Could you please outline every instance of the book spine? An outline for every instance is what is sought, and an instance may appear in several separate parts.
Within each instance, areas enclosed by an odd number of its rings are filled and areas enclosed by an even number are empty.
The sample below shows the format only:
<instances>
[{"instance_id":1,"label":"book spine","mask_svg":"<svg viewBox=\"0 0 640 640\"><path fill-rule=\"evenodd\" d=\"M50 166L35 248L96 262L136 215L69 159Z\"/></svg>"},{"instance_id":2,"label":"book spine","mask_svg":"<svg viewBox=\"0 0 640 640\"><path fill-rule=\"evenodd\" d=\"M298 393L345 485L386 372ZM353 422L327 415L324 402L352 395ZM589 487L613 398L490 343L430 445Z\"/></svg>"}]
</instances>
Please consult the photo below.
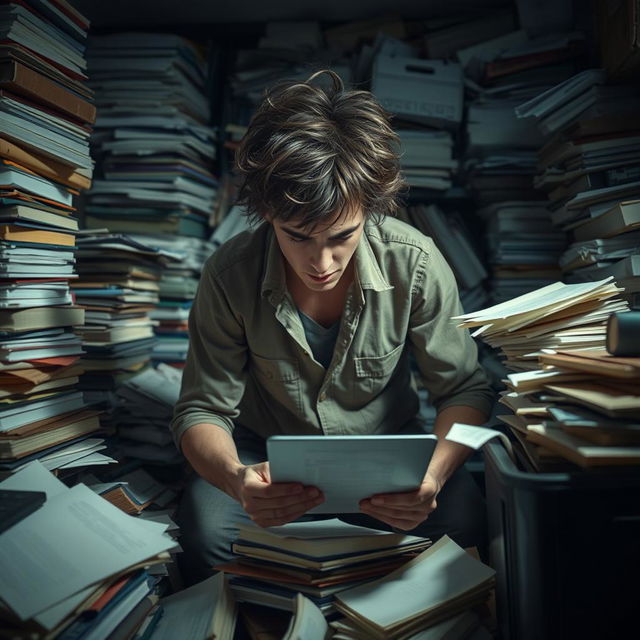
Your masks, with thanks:
<instances>
[{"instance_id":1,"label":"book spine","mask_svg":"<svg viewBox=\"0 0 640 640\"><path fill-rule=\"evenodd\" d=\"M94 123L96 115L96 106L76 96L39 73L15 61L0 66L0 85L17 93L44 103L69 115L83 122L90 124Z\"/></svg>"}]
</instances>

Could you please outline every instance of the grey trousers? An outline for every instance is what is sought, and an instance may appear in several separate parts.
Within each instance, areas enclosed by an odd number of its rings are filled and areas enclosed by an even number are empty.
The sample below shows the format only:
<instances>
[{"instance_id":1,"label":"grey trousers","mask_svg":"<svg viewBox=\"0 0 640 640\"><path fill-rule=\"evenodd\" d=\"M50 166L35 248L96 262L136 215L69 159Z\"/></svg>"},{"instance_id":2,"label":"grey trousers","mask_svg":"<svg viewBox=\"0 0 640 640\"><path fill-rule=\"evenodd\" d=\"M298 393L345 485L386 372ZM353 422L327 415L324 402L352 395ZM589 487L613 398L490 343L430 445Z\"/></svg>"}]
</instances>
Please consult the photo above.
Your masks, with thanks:
<instances>
[{"instance_id":1,"label":"grey trousers","mask_svg":"<svg viewBox=\"0 0 640 640\"><path fill-rule=\"evenodd\" d=\"M225 493L194 474L190 480L182 496L177 515L177 520L180 527L180 543L184 552L178 555L179 566L186 585L194 584L210 576L214 565L228 561L234 557L231 546L237 535L238 525L250 520L239 504ZM485 548L487 533L485 506L481 493L467 469L461 467L447 482L438 497L438 507L430 514L429 518L409 533L413 535L428 537L435 541L446 534L463 547L476 546ZM244 464L255 464L267 460L264 441L242 427L235 427L234 436L240 459ZM342 521L361 526L382 530L390 530L389 526L365 514L336 514Z\"/></svg>"}]
</instances>

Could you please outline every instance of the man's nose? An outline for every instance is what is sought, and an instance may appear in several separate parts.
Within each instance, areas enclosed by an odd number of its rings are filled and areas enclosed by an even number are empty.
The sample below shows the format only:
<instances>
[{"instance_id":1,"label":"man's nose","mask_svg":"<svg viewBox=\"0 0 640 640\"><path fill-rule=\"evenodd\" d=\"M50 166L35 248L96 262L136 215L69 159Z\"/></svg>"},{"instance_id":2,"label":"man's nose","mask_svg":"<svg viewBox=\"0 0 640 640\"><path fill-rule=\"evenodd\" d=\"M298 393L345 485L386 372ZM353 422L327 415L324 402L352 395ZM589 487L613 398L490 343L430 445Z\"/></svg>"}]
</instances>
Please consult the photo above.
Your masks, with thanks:
<instances>
[{"instance_id":1,"label":"man's nose","mask_svg":"<svg viewBox=\"0 0 640 640\"><path fill-rule=\"evenodd\" d=\"M324 275L331 267L333 260L330 248L325 246L326 247L320 247L316 249L312 257L311 262L312 266L318 275Z\"/></svg>"}]
</instances>

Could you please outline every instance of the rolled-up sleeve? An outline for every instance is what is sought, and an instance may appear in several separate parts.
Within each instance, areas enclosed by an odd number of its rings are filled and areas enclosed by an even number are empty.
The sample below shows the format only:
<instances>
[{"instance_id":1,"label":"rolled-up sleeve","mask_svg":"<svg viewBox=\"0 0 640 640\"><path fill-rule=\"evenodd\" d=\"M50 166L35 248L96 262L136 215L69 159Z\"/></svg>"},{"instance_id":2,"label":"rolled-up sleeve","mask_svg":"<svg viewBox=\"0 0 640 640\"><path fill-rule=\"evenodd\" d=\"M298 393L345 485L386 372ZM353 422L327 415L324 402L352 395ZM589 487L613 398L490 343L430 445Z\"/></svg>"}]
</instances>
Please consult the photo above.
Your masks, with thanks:
<instances>
[{"instance_id":1,"label":"rolled-up sleeve","mask_svg":"<svg viewBox=\"0 0 640 640\"><path fill-rule=\"evenodd\" d=\"M438 412L447 407L460 405L474 407L487 415L491 414L494 396L486 376L478 362L476 345L467 329L457 328L451 317L462 313L457 286L451 269L438 249L433 245L429 252L424 252L415 276L412 292L412 303L409 336L423 383L429 393L430 401Z\"/></svg>"},{"instance_id":2,"label":"rolled-up sleeve","mask_svg":"<svg viewBox=\"0 0 640 640\"><path fill-rule=\"evenodd\" d=\"M189 350L183 374L180 396L175 408L171 428L176 445L180 448L180 441L184 433L191 427L200 423L215 424L231 432L233 428L233 420L239 415L238 406L244 392L246 376L247 348L243 322L237 311L232 308L220 279L214 268L213 256L205 265L189 318Z\"/></svg>"}]
</instances>

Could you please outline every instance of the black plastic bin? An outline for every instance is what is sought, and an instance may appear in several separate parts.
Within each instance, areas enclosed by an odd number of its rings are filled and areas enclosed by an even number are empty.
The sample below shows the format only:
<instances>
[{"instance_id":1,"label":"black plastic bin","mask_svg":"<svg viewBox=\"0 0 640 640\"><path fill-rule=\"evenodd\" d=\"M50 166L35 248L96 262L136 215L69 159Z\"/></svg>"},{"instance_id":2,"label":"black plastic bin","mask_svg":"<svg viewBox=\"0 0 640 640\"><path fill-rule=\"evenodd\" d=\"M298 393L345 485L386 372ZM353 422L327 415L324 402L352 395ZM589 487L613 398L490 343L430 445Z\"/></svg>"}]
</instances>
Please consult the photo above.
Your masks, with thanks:
<instances>
[{"instance_id":1,"label":"black plastic bin","mask_svg":"<svg viewBox=\"0 0 640 640\"><path fill-rule=\"evenodd\" d=\"M520 471L508 455L502 444L491 442L484 446L486 495L489 521L490 563L496 571L496 595L499 637L503 640L564 640L593 638L604 639L640 638L640 468L566 473L529 473Z\"/></svg>"}]
</instances>

